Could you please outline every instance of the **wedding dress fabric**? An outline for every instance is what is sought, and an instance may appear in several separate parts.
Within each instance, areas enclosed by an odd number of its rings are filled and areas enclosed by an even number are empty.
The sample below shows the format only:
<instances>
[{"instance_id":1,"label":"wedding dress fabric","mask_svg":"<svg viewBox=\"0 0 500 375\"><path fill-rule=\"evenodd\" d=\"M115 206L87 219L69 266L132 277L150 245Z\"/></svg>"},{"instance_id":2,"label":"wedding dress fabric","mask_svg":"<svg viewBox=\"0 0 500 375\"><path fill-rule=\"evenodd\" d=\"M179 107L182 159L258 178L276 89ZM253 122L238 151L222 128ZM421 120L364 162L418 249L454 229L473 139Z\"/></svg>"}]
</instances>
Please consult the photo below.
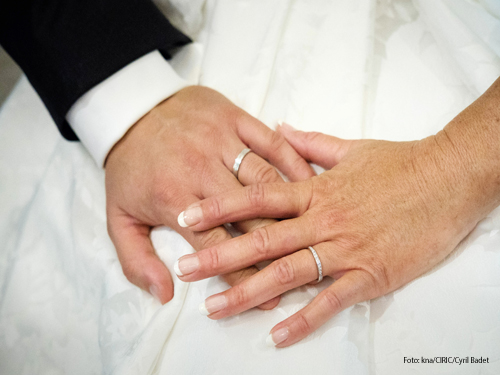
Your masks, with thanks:
<instances>
[{"instance_id":1,"label":"wedding dress fabric","mask_svg":"<svg viewBox=\"0 0 500 375\"><path fill-rule=\"evenodd\" d=\"M372 374L499 374L500 366L500 208L489 214L447 259L426 274L393 293L346 309L304 340L286 349L267 348L264 340L272 327L310 302L331 280L316 286L304 286L284 295L278 307L271 311L253 310L215 322L199 314L198 305L207 297L228 287L219 277L188 284L174 277L175 299L164 305L126 281L106 230L104 175L80 144L63 141L27 80L23 77L0 112L0 374L8 374ZM203 85L214 88L272 128L281 119L300 129L318 131L346 138L373 138L399 141L419 139L437 132L477 97L500 75L500 6L496 0L274 0L175 1L157 3L178 26L198 42L172 65ZM193 250L173 229L157 227L151 234L155 249L172 273L175 259ZM404 357L431 357L489 357L486 364L404 364ZM187 58L192 69L185 70Z\"/></svg>"}]
</instances>

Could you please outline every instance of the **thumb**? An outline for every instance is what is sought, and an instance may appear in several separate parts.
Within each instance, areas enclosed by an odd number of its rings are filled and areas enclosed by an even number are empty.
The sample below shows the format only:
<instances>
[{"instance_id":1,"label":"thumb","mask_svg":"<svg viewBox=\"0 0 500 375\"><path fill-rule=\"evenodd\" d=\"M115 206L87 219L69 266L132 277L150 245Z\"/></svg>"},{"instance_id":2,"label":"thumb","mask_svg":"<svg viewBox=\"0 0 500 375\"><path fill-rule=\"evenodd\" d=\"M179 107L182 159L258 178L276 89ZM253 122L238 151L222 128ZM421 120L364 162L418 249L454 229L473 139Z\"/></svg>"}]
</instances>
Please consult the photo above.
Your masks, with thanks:
<instances>
[{"instance_id":1,"label":"thumb","mask_svg":"<svg viewBox=\"0 0 500 375\"><path fill-rule=\"evenodd\" d=\"M132 218L123 213L116 216L108 215L108 230L110 237L116 248L117 254L123 270L124 274L131 283L150 293L155 297L164 305L173 298L174 286L171 276L167 268L157 255L153 247L149 236L151 228L147 225L139 224Z\"/></svg>"},{"instance_id":2,"label":"thumb","mask_svg":"<svg viewBox=\"0 0 500 375\"><path fill-rule=\"evenodd\" d=\"M298 131L288 124L282 122L275 130L280 132L298 153L305 159L326 169L330 169L336 165L347 153L350 147L354 141L341 139L336 137L317 132L308 132Z\"/></svg>"}]
</instances>

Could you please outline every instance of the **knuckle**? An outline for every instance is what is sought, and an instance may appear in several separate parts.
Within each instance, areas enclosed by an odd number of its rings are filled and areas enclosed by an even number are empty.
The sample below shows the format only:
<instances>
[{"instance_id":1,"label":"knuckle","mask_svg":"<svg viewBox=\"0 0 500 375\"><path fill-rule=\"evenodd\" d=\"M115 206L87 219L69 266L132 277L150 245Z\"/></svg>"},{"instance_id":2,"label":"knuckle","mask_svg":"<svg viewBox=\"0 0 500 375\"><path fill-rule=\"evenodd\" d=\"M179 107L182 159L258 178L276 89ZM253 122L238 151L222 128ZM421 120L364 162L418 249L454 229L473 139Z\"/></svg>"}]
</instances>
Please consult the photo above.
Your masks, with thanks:
<instances>
[{"instance_id":1,"label":"knuckle","mask_svg":"<svg viewBox=\"0 0 500 375\"><path fill-rule=\"evenodd\" d=\"M272 270L273 274L275 280L278 285L288 285L292 283L295 279L295 273L294 268L290 260L285 257L278 260L274 262L274 266Z\"/></svg>"},{"instance_id":2,"label":"knuckle","mask_svg":"<svg viewBox=\"0 0 500 375\"><path fill-rule=\"evenodd\" d=\"M255 175L256 181L263 183L275 182L277 178L278 175L274 168L267 164L258 167L256 171L255 170Z\"/></svg>"},{"instance_id":3,"label":"knuckle","mask_svg":"<svg viewBox=\"0 0 500 375\"><path fill-rule=\"evenodd\" d=\"M270 239L269 233L267 227L261 227L251 233L251 241L253 246L253 250L254 250L256 254L260 255L260 257L265 259L269 249Z\"/></svg>"},{"instance_id":4,"label":"knuckle","mask_svg":"<svg viewBox=\"0 0 500 375\"><path fill-rule=\"evenodd\" d=\"M216 245L222 242L227 239L228 239L228 236L224 229L220 228L215 228L217 229L210 230L203 233L202 233L201 237L201 241L200 241L203 249L206 248Z\"/></svg>"},{"instance_id":5,"label":"knuckle","mask_svg":"<svg viewBox=\"0 0 500 375\"><path fill-rule=\"evenodd\" d=\"M249 203L254 207L260 207L264 204L265 198L265 188L263 184L258 183L256 184L250 185L250 186L247 192L248 196Z\"/></svg>"},{"instance_id":6,"label":"knuckle","mask_svg":"<svg viewBox=\"0 0 500 375\"><path fill-rule=\"evenodd\" d=\"M315 192L315 181L314 177L310 179L301 183L300 188L294 195L295 199L292 199L293 202L296 202L296 216L302 216L306 212L310 210L313 205L313 200Z\"/></svg>"},{"instance_id":7,"label":"knuckle","mask_svg":"<svg viewBox=\"0 0 500 375\"><path fill-rule=\"evenodd\" d=\"M231 295L232 305L236 306L241 307L246 305L248 301L248 294L245 288L241 285L237 285L231 289Z\"/></svg>"},{"instance_id":8,"label":"knuckle","mask_svg":"<svg viewBox=\"0 0 500 375\"><path fill-rule=\"evenodd\" d=\"M167 185L159 182L155 179L154 183L149 188L149 195L155 207L162 206L169 206L174 198L173 191L169 189Z\"/></svg>"},{"instance_id":9,"label":"knuckle","mask_svg":"<svg viewBox=\"0 0 500 375\"><path fill-rule=\"evenodd\" d=\"M301 335L306 335L311 332L312 332L312 327L308 320L307 319L303 314L299 313L296 318L295 322L296 328L300 336Z\"/></svg>"},{"instance_id":10,"label":"knuckle","mask_svg":"<svg viewBox=\"0 0 500 375\"><path fill-rule=\"evenodd\" d=\"M341 248L347 251L358 251L365 248L365 242L361 236L357 234L344 234L336 240L337 245ZM343 225L346 226L348 225L344 222L345 223L338 223L332 224L332 228L335 230ZM324 228L326 232L329 228Z\"/></svg>"},{"instance_id":11,"label":"knuckle","mask_svg":"<svg viewBox=\"0 0 500 375\"><path fill-rule=\"evenodd\" d=\"M364 271L367 278L367 283L376 293L380 295L390 289L390 280L386 264L382 261L375 260L370 262L370 266L368 270Z\"/></svg>"},{"instance_id":12,"label":"knuckle","mask_svg":"<svg viewBox=\"0 0 500 375\"><path fill-rule=\"evenodd\" d=\"M341 311L342 309L342 303L336 292L327 290L323 296L323 300L327 307L328 311L333 312Z\"/></svg>"},{"instance_id":13,"label":"knuckle","mask_svg":"<svg viewBox=\"0 0 500 375\"><path fill-rule=\"evenodd\" d=\"M219 269L220 265L220 258L218 252L215 250L212 250L205 252L208 259L205 261L200 263L208 265L210 271L215 272Z\"/></svg>"},{"instance_id":14,"label":"knuckle","mask_svg":"<svg viewBox=\"0 0 500 375\"><path fill-rule=\"evenodd\" d=\"M201 152L195 149L190 148L189 152L185 152L182 154L183 162L189 169L204 170L206 169L208 164L206 156ZM198 130L201 134L203 139L209 139L211 134L213 136L214 129L209 126L203 126ZM202 134L206 132L208 134ZM162 179L165 179L164 175Z\"/></svg>"},{"instance_id":15,"label":"knuckle","mask_svg":"<svg viewBox=\"0 0 500 375\"><path fill-rule=\"evenodd\" d=\"M221 199L216 197L213 197L208 205L206 209L208 215L205 215L209 218L221 218L223 214L223 211L222 207L223 207Z\"/></svg>"}]
</instances>

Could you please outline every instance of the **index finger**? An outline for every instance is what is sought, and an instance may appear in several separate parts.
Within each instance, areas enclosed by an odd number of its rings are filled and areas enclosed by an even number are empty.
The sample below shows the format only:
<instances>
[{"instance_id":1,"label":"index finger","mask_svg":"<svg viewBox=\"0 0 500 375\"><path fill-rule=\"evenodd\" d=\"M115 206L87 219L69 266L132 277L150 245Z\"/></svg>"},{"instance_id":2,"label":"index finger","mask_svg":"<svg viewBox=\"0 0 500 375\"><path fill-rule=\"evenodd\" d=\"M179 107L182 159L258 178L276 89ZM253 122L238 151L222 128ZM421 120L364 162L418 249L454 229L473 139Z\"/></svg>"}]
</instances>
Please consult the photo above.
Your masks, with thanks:
<instances>
[{"instance_id":1,"label":"index finger","mask_svg":"<svg viewBox=\"0 0 500 375\"><path fill-rule=\"evenodd\" d=\"M300 216L308 210L312 197L312 181L308 180L300 183L289 183L259 184L252 185L223 194L211 197L191 205L184 211L179 214L178 221L180 226L189 228L195 231L202 231L226 223L262 217L273 218L287 218Z\"/></svg>"}]
</instances>

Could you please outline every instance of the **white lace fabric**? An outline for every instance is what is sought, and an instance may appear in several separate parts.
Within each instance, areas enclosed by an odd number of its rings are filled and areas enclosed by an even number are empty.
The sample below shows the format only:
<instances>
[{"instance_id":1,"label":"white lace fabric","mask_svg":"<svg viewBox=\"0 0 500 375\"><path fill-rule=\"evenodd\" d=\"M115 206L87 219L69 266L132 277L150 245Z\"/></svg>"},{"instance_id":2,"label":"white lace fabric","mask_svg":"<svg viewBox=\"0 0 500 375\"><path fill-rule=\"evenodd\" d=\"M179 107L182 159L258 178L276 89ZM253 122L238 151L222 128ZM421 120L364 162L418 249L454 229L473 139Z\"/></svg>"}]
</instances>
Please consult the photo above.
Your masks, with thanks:
<instances>
[{"instance_id":1,"label":"white lace fabric","mask_svg":"<svg viewBox=\"0 0 500 375\"><path fill-rule=\"evenodd\" d=\"M0 374L327 374L499 374L500 366L500 208L489 214L445 261L426 274L392 294L345 309L304 341L284 350L266 348L265 338L272 327L307 304L329 281L287 292L276 309L264 312L256 309L216 322L198 314L197 305L207 297L228 287L219 277L186 285L174 276L175 298L164 306L126 280L106 231L104 175L80 144L63 141L27 80L23 78L0 112ZM320 131L341 137L413 140L436 133L487 88L500 74L500 13L494 0L393 0L254 0L175 1L158 3L180 27L204 48L198 83L216 89L271 127L283 119L299 129ZM193 250L179 235L166 227L152 231L154 247L171 272L176 258ZM404 357L468 356L489 357L488 365L403 364Z\"/></svg>"}]
</instances>

